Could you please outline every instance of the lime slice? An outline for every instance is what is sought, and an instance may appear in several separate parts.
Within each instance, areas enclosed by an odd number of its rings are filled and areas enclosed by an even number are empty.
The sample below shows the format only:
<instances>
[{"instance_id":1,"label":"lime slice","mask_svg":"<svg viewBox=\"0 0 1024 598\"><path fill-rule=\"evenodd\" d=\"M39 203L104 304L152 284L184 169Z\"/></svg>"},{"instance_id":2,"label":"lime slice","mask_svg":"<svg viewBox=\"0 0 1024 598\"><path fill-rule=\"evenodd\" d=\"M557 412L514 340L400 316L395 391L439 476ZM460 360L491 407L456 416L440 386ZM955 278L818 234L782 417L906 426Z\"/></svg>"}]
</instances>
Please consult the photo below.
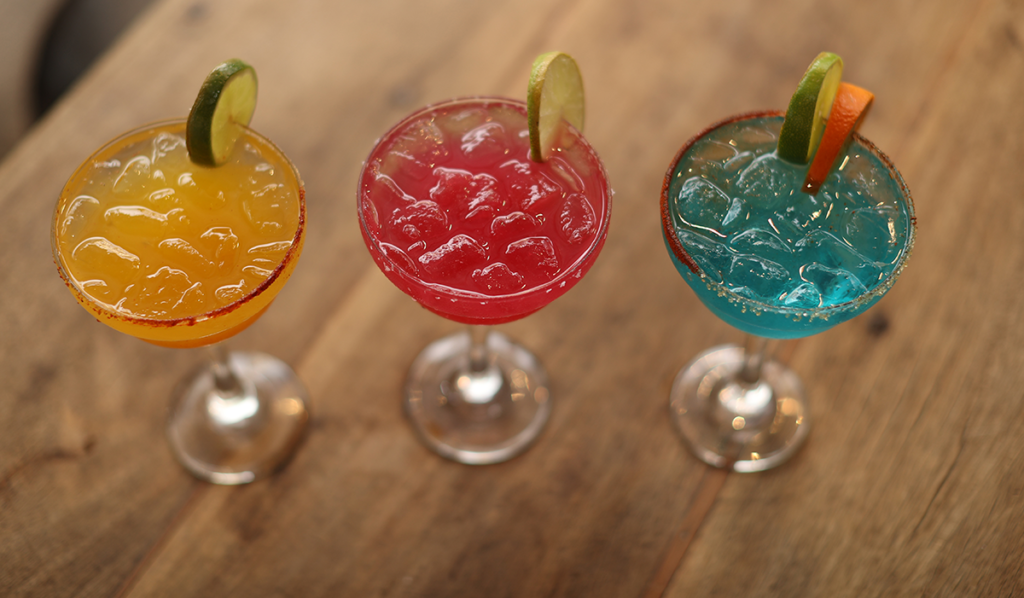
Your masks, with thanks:
<instances>
[{"instance_id":1,"label":"lime slice","mask_svg":"<svg viewBox=\"0 0 1024 598\"><path fill-rule=\"evenodd\" d=\"M230 156L237 140L251 120L255 108L257 93L257 80L254 68L239 59L231 59L218 66L206 77L188 117L186 131L186 143L191 160L198 164L211 167L223 164Z\"/></svg>"},{"instance_id":2,"label":"lime slice","mask_svg":"<svg viewBox=\"0 0 1024 598\"><path fill-rule=\"evenodd\" d=\"M531 159L538 162L545 161L551 152L563 119L581 132L584 124L584 94L581 74L575 61L567 54L560 52L551 52L539 55L533 63L528 88L527 105L528 121L531 149Z\"/></svg>"},{"instance_id":3,"label":"lime slice","mask_svg":"<svg viewBox=\"0 0 1024 598\"><path fill-rule=\"evenodd\" d=\"M838 55L828 52L821 52L808 67L791 98L783 125L779 135L778 148L778 155L786 160L799 164L805 164L810 161L818 145L831 109L832 103L841 80L843 65L842 59Z\"/></svg>"}]
</instances>

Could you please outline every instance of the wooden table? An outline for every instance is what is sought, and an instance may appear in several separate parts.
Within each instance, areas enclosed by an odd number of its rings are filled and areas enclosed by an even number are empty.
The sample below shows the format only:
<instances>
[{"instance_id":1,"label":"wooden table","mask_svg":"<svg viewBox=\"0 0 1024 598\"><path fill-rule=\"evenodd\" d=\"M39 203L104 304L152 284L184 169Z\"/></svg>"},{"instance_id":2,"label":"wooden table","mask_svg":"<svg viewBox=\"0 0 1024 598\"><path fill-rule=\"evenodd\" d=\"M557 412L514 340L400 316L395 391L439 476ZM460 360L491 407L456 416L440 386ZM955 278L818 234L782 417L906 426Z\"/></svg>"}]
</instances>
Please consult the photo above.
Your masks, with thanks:
<instances>
[{"instance_id":1,"label":"wooden table","mask_svg":"<svg viewBox=\"0 0 1024 598\"><path fill-rule=\"evenodd\" d=\"M1010 0L759 2L614 1L164 0L155 5L0 166L0 596L356 596L476 597L607 596L1020 596L1024 591L1024 206L1024 4ZM315 421L298 455L280 474L247 487L217 487L194 480L171 457L163 433L170 391L204 354L153 347L100 325L75 303L55 274L48 238L54 200L73 168L106 139L143 122L185 114L206 71L231 55L246 58L260 71L261 95L253 126L276 141L298 164L308 188L309 235L297 272L264 318L229 345L274 353L294 365L312 393ZM425 343L458 327L420 308L386 281L368 257L355 222L355 178L375 138L412 108L455 95L492 94L523 97L531 59L547 49L565 49L581 64L588 92L587 136L603 158L616 193L610 236L597 264L579 285L540 313L500 328L540 355L552 377L554 416L536 446L505 465L474 467L444 461L419 444L403 418L399 401L405 370ZM714 120L742 111L783 107L808 61L823 48L845 57L847 79L875 91L877 102L862 131L894 159L915 195L920 233L909 267L893 290L870 312L818 336L780 345L778 355L804 378L815 424L809 443L790 463L764 474L734 474L708 468L686 451L668 419L667 396L674 373L700 350L741 336L709 313L675 273L662 244L656 208L662 177L674 152L688 136Z\"/></svg>"}]
</instances>

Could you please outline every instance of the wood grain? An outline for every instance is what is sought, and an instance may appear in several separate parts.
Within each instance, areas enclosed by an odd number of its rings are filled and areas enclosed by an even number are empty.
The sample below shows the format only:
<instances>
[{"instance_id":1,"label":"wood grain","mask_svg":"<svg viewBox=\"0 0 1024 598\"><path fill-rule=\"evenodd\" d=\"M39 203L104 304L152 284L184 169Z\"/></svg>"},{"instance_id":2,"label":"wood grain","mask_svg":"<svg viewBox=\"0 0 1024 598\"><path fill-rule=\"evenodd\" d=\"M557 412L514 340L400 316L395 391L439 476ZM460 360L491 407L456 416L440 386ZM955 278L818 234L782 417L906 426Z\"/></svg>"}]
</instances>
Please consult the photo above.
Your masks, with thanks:
<instances>
[{"instance_id":1,"label":"wood grain","mask_svg":"<svg viewBox=\"0 0 1024 598\"><path fill-rule=\"evenodd\" d=\"M1011 0L846 3L801 1L712 3L624 0L373 2L311 0L161 0L0 165L0 440L0 595L13 596L739 596L1013 595L1024 592L1022 506L1024 326L1019 284L1024 267L1020 111L1024 10ZM236 488L208 486L184 474L168 452L162 433L171 389L204 355L149 346L98 324L61 288L47 244L53 204L67 175L102 141L143 122L184 114L208 68L227 57L242 56L260 71L260 99L253 125L292 156L306 183L310 225L306 246L295 275L264 317L228 345L273 353L294 365L313 395L313 428L288 468L268 480ZM354 206L355 178L374 140L406 112L426 103L464 94L524 95L531 58L551 48L570 52L581 66L587 86L587 135L604 160L616 193L610 234L600 259L582 283L545 309L502 330L540 355L551 376L555 413L533 449L505 465L468 467L441 460L418 443L402 416L399 399L406 369L423 345L458 327L419 308L378 273L360 239ZM847 79L875 91L877 104L862 130L898 163L915 196L921 232L909 268L892 292L867 315L779 350L808 386L815 426L806 449L780 469L748 476L709 470L686 452L668 421L667 395L675 371L701 350L740 336L705 310L674 271L662 244L656 206L664 171L678 146L703 125L738 111L782 107L811 56L826 47L845 57Z\"/></svg>"}]
</instances>

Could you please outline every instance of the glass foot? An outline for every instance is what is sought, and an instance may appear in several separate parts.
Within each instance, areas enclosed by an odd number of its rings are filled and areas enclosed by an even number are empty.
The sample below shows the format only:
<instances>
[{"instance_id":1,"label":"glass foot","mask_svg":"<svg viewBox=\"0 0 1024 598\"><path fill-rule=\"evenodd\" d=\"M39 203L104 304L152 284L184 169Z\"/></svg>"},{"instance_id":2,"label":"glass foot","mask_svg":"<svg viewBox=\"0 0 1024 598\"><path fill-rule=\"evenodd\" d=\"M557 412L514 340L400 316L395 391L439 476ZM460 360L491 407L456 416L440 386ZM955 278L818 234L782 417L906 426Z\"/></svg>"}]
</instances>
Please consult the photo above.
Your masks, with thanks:
<instances>
[{"instance_id":1,"label":"glass foot","mask_svg":"<svg viewBox=\"0 0 1024 598\"><path fill-rule=\"evenodd\" d=\"M226 356L235 387L225 391L223 382L218 386L215 361L205 364L191 378L184 381L176 394L167 429L172 450L181 464L196 477L213 483L231 485L248 483L272 473L286 462L298 445L309 419L309 402L307 392L293 370L281 360L262 353L231 352Z\"/></svg>"},{"instance_id":2,"label":"glass foot","mask_svg":"<svg viewBox=\"0 0 1024 598\"><path fill-rule=\"evenodd\" d=\"M489 464L505 461L523 452L537 437L549 418L551 408L546 372L530 352L509 340L505 335L491 331L487 335L485 365L474 372L470 367L471 333L463 331L440 339L427 346L418 356L411 367L406 384L405 409L416 431L427 446L444 457L464 464Z\"/></svg>"},{"instance_id":3,"label":"glass foot","mask_svg":"<svg viewBox=\"0 0 1024 598\"><path fill-rule=\"evenodd\" d=\"M810 430L809 412L801 382L793 371L774 361L763 362L760 378L754 382L745 382L740 374L746 362L746 353L742 347L728 345L713 348L701 354L677 374L670 395L671 416L692 452L704 462L716 467L742 472L762 471L779 465L792 456L804 442Z\"/></svg>"}]
</instances>

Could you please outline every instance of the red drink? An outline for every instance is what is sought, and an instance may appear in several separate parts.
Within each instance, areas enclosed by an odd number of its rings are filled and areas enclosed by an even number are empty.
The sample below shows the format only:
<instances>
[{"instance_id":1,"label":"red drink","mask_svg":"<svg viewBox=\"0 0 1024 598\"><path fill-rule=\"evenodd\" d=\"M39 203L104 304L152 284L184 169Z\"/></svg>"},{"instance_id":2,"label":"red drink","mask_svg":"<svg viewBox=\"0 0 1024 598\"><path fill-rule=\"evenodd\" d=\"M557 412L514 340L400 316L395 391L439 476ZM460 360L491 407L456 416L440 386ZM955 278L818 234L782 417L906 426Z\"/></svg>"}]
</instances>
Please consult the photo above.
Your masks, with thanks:
<instances>
[{"instance_id":1,"label":"red drink","mask_svg":"<svg viewBox=\"0 0 1024 598\"><path fill-rule=\"evenodd\" d=\"M407 117L381 138L369 155L360 177L358 206L363 236L374 260L391 281L425 307L445 317L468 324L497 324L521 318L543 307L573 286L592 265L604 242L610 218L611 193L602 164L593 149L577 130L564 126L557 149L546 163L531 162L525 104L499 98L468 98L428 106Z\"/></svg>"}]
</instances>

